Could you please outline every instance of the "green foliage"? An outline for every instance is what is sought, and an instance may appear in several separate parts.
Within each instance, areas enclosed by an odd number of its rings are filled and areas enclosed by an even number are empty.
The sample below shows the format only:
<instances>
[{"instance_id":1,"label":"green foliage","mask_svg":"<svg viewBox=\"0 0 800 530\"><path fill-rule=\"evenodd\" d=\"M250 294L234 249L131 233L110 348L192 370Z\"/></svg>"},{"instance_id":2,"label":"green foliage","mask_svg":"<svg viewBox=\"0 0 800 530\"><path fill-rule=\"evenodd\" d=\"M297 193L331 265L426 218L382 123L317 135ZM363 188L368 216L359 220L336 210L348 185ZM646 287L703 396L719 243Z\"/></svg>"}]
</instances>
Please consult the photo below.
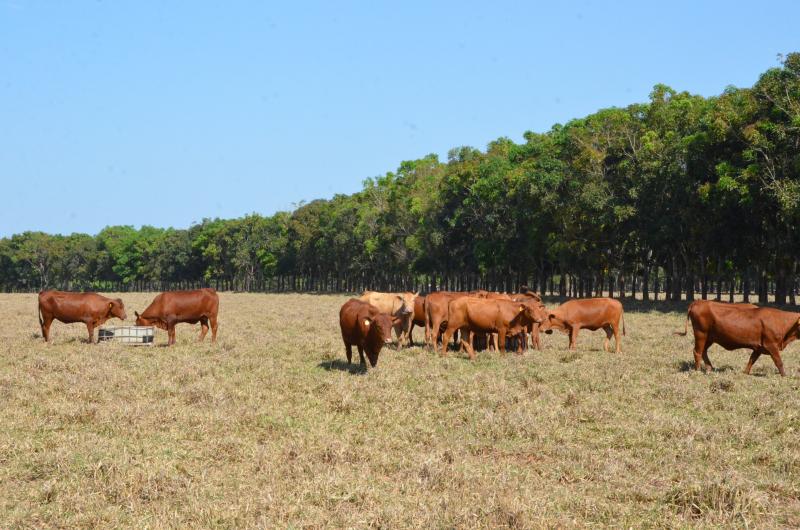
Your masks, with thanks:
<instances>
[{"instance_id":1,"label":"green foliage","mask_svg":"<svg viewBox=\"0 0 800 530\"><path fill-rule=\"evenodd\" d=\"M0 289L32 289L67 285L81 290L106 280L129 286L137 282L224 281L246 290L277 275L377 277L464 273L526 278L551 274L597 275L659 267L695 275L713 269L731 274L755 267L770 274L792 267L798 244L796 228L800 219L800 53L784 56L780 65L765 72L752 88L727 88L719 97L705 98L656 84L647 103L606 109L540 133L526 132L520 145L504 137L489 143L485 152L466 146L451 149L444 163L435 155L401 162L396 171L365 180L361 192L300 204L295 210L266 217L255 214L232 220L207 219L185 230L110 225L94 237L81 234L59 237L31 231L0 240Z\"/></svg>"}]
</instances>

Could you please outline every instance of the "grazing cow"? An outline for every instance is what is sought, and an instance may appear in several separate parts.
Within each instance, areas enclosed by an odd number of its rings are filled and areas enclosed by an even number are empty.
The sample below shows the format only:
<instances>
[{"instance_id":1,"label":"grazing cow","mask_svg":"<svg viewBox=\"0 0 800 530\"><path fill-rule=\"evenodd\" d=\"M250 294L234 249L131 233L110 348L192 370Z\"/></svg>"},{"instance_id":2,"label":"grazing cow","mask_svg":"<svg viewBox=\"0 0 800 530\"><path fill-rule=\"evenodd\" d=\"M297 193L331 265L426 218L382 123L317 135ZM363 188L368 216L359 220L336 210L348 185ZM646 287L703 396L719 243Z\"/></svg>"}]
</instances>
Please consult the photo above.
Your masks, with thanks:
<instances>
[{"instance_id":1,"label":"grazing cow","mask_svg":"<svg viewBox=\"0 0 800 530\"><path fill-rule=\"evenodd\" d=\"M201 330L198 341L203 341L210 326L212 333L211 341L215 343L218 327L217 316L218 318L219 299L215 290L211 288L182 291L170 291L159 294L141 315L136 311L136 326L155 326L168 331L168 345L175 345L175 326L179 323L201 324Z\"/></svg>"},{"instance_id":2,"label":"grazing cow","mask_svg":"<svg viewBox=\"0 0 800 530\"><path fill-rule=\"evenodd\" d=\"M625 335L625 329L622 304L616 299L605 298L574 299L566 302L555 309L549 311L547 320L540 327L541 331L550 334L554 328L565 332L569 335L569 349L575 349L579 329L588 329L593 331L602 328L606 334L604 341L604 351L610 351L610 339L613 333L616 345L616 353L621 353L621 341L619 331L621 319L622 321L622 335Z\"/></svg>"},{"instance_id":3,"label":"grazing cow","mask_svg":"<svg viewBox=\"0 0 800 530\"><path fill-rule=\"evenodd\" d=\"M699 371L702 357L706 370L714 370L708 356L708 350L712 344L716 343L728 350L743 348L752 350L749 360L744 370L744 374L749 374L753 364L764 353L770 355L781 376L785 375L780 352L790 343L800 337L800 313L783 311L771 308L756 307L751 304L729 304L703 301L703 303L693 302L688 309L687 319L691 320L695 339L694 353L695 369Z\"/></svg>"},{"instance_id":4,"label":"grazing cow","mask_svg":"<svg viewBox=\"0 0 800 530\"><path fill-rule=\"evenodd\" d=\"M425 328L425 296L416 296L414 303L414 311L408 336L410 344L413 346L413 330L415 325L419 327Z\"/></svg>"},{"instance_id":5,"label":"grazing cow","mask_svg":"<svg viewBox=\"0 0 800 530\"><path fill-rule=\"evenodd\" d=\"M94 343L94 329L114 317L124 320L128 317L121 299L111 299L96 293L77 293L51 290L40 292L38 300L39 321L44 341L49 343L49 334L51 323L55 319L67 324L82 322L86 324L90 343Z\"/></svg>"},{"instance_id":6,"label":"grazing cow","mask_svg":"<svg viewBox=\"0 0 800 530\"><path fill-rule=\"evenodd\" d=\"M383 346L392 342L391 334L393 326L390 316L380 311L377 307L357 299L351 299L340 308L340 326L343 340L345 345L348 364L352 362L352 346L356 345L358 350L361 364L368 368L365 361L364 355L365 351L372 367L376 367L378 360L378 355Z\"/></svg>"},{"instance_id":7,"label":"grazing cow","mask_svg":"<svg viewBox=\"0 0 800 530\"><path fill-rule=\"evenodd\" d=\"M398 348L404 346L411 328L411 322L413 315L417 293L406 292L402 293L385 293L370 291L366 291L359 299L378 308L379 311L388 315L392 318L396 335L398 340Z\"/></svg>"},{"instance_id":8,"label":"grazing cow","mask_svg":"<svg viewBox=\"0 0 800 530\"><path fill-rule=\"evenodd\" d=\"M542 322L547 316L538 305L531 303L522 303L503 300L480 299L468 297L460 297L450 301L448 305L447 328L443 336L442 354L446 353L447 344L456 330L461 330L462 334L475 332L492 333L498 333L498 348L504 353L506 334L520 333L532 322ZM471 344L462 338L461 343L466 348L471 359L475 359L475 354Z\"/></svg>"}]
</instances>

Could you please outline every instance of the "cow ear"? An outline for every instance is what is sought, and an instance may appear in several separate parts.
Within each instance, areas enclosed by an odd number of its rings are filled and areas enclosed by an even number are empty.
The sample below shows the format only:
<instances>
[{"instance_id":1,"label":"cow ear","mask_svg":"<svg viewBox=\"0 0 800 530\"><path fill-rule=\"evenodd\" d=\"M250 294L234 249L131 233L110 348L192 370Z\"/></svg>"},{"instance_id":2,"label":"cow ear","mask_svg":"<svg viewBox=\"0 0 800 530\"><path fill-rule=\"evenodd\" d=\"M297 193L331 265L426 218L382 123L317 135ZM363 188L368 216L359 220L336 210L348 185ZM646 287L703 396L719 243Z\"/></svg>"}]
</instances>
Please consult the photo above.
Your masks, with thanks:
<instances>
[{"instance_id":1,"label":"cow ear","mask_svg":"<svg viewBox=\"0 0 800 530\"><path fill-rule=\"evenodd\" d=\"M414 297L418 297L419 295L419 291L417 291L414 293Z\"/></svg>"}]
</instances>

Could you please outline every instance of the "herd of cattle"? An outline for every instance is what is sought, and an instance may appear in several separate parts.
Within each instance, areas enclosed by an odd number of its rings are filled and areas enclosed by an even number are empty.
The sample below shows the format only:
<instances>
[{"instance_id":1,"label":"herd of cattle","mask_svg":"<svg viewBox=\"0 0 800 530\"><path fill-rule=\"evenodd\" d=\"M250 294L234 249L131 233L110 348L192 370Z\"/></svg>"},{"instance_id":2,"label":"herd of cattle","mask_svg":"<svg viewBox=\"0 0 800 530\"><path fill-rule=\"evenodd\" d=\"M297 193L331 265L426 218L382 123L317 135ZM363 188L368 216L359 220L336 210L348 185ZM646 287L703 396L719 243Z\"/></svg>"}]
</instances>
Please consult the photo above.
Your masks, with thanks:
<instances>
[{"instance_id":1,"label":"herd of cattle","mask_svg":"<svg viewBox=\"0 0 800 530\"><path fill-rule=\"evenodd\" d=\"M350 299L340 308L340 325L348 362L352 360L352 345L358 348L361 363L365 364L364 353L373 367L377 364L378 354L383 346L392 342L391 333L395 329L399 347L413 341L412 332L415 325L425 328L425 344L446 354L450 340L456 337L454 345L466 351L471 359L475 359L474 346L476 338L485 341L487 347L505 351L507 339L514 340L519 351L528 344L528 336L536 349L541 349L539 332L551 333L556 329L569 335L569 349L575 349L580 329L605 330L604 351L609 351L611 335L615 338L616 354L621 352L620 332L625 336L625 328L622 304L614 298L595 298L570 300L553 309L547 309L538 294L527 289L520 293L494 293L481 290L469 292L435 292L422 297L417 293L389 293L367 292L358 299ZM780 351L800 336L800 314L751 304L697 300L689 305L685 330L675 334L686 335L691 320L695 340L694 353L695 369L711 370L713 366L708 356L708 349L715 343L728 350L747 349L753 350L743 373L749 374L753 364L762 354L769 354L781 375L785 375Z\"/></svg>"},{"instance_id":2,"label":"herd of cattle","mask_svg":"<svg viewBox=\"0 0 800 530\"><path fill-rule=\"evenodd\" d=\"M392 343L392 330L396 333L398 349L413 342L413 326L425 327L425 344L446 355L451 340L474 360L476 343L505 352L509 341L519 351L527 349L529 338L534 348L541 349L540 332L549 333L558 330L569 335L569 349L575 349L580 329L605 330L604 350L609 351L611 336L615 338L616 354L621 352L620 334L626 335L622 304L614 298L595 298L570 300L553 309L546 308L538 294L525 288L521 293L498 293L481 290L469 292L440 291L421 296L417 293L384 293L368 291L358 299L350 299L340 309L340 326L348 363L352 362L352 347L356 345L362 365L376 366L379 354L384 345ZM707 351L715 343L728 350L743 348L753 350L744 371L749 374L753 364L762 354L769 354L780 374L785 375L780 351L800 336L800 314L751 304L698 300L689 305L685 329L680 335L688 335L688 322L692 323L695 341L694 352L695 369L713 370ZM201 324L200 342L211 328L213 343L217 337L219 300L215 289L186 290L160 293L141 314L135 312L137 326L155 326L168 332L168 345L175 344L175 326L179 323ZM78 293L59 291L41 291L38 301L39 321L43 338L48 343L53 320L69 323L86 323L90 342L94 342L94 330L111 318L128 319L122 299L112 299L96 293Z\"/></svg>"}]
</instances>

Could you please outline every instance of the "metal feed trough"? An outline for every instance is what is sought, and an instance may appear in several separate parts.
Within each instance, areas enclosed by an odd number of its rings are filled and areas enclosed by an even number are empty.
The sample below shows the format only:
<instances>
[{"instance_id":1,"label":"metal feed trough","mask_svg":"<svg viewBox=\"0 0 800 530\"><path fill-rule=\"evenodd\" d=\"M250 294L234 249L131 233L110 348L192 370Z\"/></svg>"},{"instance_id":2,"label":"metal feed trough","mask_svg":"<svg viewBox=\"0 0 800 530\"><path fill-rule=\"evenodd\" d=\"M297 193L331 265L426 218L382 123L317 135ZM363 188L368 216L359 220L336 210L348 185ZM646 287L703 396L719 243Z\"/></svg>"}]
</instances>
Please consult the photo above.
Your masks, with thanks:
<instances>
[{"instance_id":1,"label":"metal feed trough","mask_svg":"<svg viewBox=\"0 0 800 530\"><path fill-rule=\"evenodd\" d=\"M106 341L137 345L147 345L152 346L154 343L154 326L118 326L116 327L105 327L99 329L98 341Z\"/></svg>"}]
</instances>

